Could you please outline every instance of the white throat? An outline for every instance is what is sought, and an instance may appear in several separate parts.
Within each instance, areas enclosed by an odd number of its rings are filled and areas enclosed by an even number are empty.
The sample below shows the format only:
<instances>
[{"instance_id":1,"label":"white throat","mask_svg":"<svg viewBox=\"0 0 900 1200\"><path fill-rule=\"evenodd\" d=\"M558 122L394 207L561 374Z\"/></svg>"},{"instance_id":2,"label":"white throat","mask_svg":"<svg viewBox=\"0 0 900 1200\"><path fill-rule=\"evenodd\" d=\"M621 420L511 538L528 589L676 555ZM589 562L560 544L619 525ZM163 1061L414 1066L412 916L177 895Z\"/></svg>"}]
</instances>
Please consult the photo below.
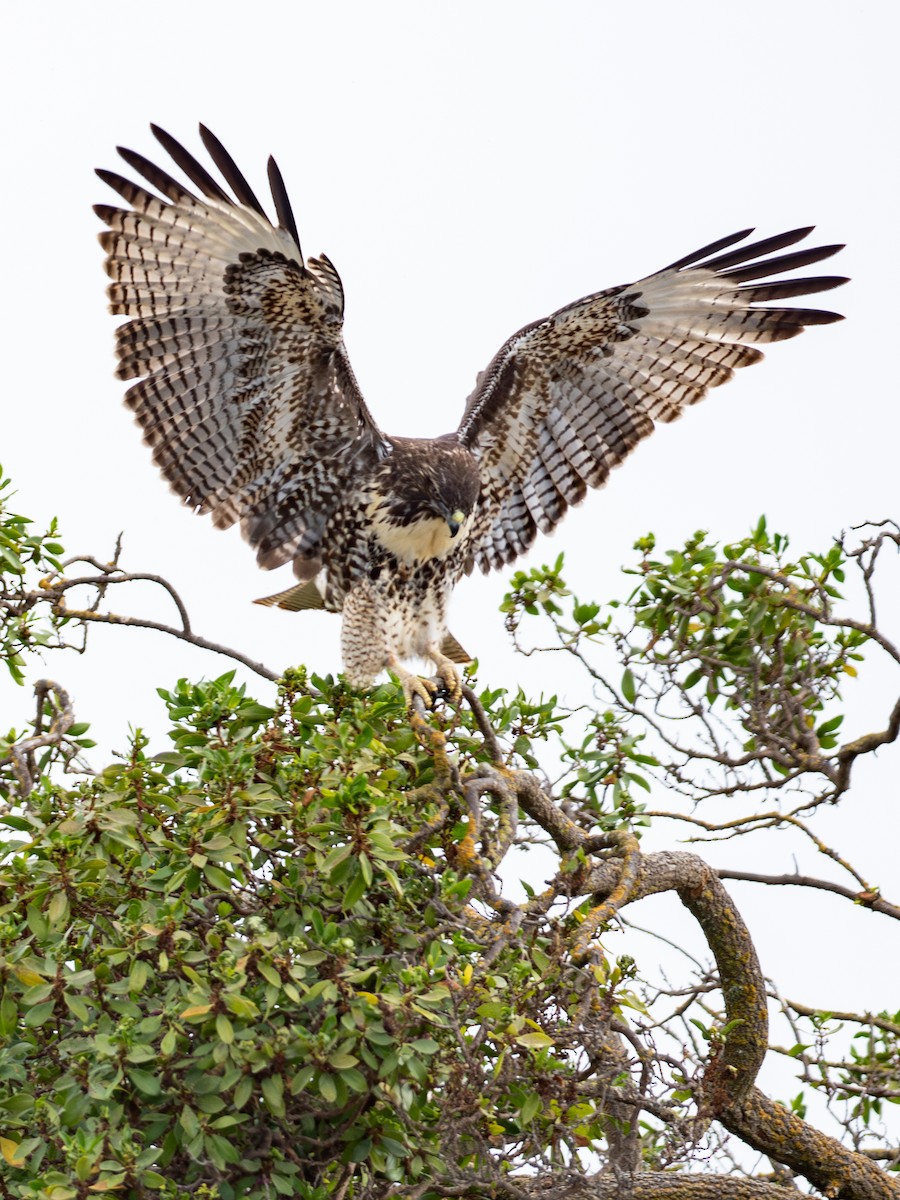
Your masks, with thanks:
<instances>
[{"instance_id":1,"label":"white throat","mask_svg":"<svg viewBox=\"0 0 900 1200\"><path fill-rule=\"evenodd\" d=\"M435 559L442 559L465 540L467 522L460 529L456 536L452 536L447 521L437 516L425 516L407 525L398 525L386 520L377 502L373 500L367 511L377 538L386 549L405 564L414 565Z\"/></svg>"}]
</instances>

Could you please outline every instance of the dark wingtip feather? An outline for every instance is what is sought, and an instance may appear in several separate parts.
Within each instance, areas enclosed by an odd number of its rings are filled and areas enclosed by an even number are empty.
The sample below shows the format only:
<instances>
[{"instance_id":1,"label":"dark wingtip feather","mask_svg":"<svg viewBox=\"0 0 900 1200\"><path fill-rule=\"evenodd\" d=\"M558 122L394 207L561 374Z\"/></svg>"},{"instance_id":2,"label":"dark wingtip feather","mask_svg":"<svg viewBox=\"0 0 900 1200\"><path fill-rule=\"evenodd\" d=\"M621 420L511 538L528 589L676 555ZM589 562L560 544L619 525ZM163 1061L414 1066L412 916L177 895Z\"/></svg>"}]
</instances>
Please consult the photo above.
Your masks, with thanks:
<instances>
[{"instance_id":1,"label":"dark wingtip feather","mask_svg":"<svg viewBox=\"0 0 900 1200\"><path fill-rule=\"evenodd\" d=\"M196 199L185 187L160 168L148 160L145 156L119 145L116 150L122 159L168 199L176 203L186 199L191 200Z\"/></svg>"},{"instance_id":2,"label":"dark wingtip feather","mask_svg":"<svg viewBox=\"0 0 900 1200\"><path fill-rule=\"evenodd\" d=\"M302 253L299 236L292 208L280 170L274 158L270 156L268 160L268 177L280 227L291 235L302 257Z\"/></svg>"},{"instance_id":3,"label":"dark wingtip feather","mask_svg":"<svg viewBox=\"0 0 900 1200\"><path fill-rule=\"evenodd\" d=\"M200 190L205 197L231 203L230 197L195 157L171 135L160 127L152 123L150 127L153 134L176 164Z\"/></svg>"},{"instance_id":4,"label":"dark wingtip feather","mask_svg":"<svg viewBox=\"0 0 900 1200\"><path fill-rule=\"evenodd\" d=\"M762 303L831 290L849 282L848 277L822 276L771 282L762 284L748 284L739 288L740 294L751 303Z\"/></svg>"},{"instance_id":5,"label":"dark wingtip feather","mask_svg":"<svg viewBox=\"0 0 900 1200\"><path fill-rule=\"evenodd\" d=\"M267 220L267 216L260 202L245 178L226 149L215 135L201 123L199 129L201 138L207 150L239 202Z\"/></svg>"},{"instance_id":6,"label":"dark wingtip feather","mask_svg":"<svg viewBox=\"0 0 900 1200\"><path fill-rule=\"evenodd\" d=\"M723 237L699 249L668 265L662 270L678 270L696 263L701 260L744 239L754 232L754 228L750 227L734 234Z\"/></svg>"},{"instance_id":7,"label":"dark wingtip feather","mask_svg":"<svg viewBox=\"0 0 900 1200\"><path fill-rule=\"evenodd\" d=\"M755 242L709 260L703 263L704 268L721 272L732 266L750 261L797 243L810 234L815 226L809 226L796 229Z\"/></svg>"},{"instance_id":8,"label":"dark wingtip feather","mask_svg":"<svg viewBox=\"0 0 900 1200\"><path fill-rule=\"evenodd\" d=\"M844 319L843 315L825 310L798 308L783 309L767 307L761 310L771 322L769 340L773 342L790 339L802 333L807 326L831 324Z\"/></svg>"},{"instance_id":9,"label":"dark wingtip feather","mask_svg":"<svg viewBox=\"0 0 900 1200\"><path fill-rule=\"evenodd\" d=\"M115 172L102 168L98 168L94 171L101 180L126 200L130 205L138 198L151 196L142 187ZM163 204L156 197L152 197L158 203Z\"/></svg>"},{"instance_id":10,"label":"dark wingtip feather","mask_svg":"<svg viewBox=\"0 0 900 1200\"><path fill-rule=\"evenodd\" d=\"M845 319L846 315L825 310L804 310L805 324L831 324Z\"/></svg>"},{"instance_id":11,"label":"dark wingtip feather","mask_svg":"<svg viewBox=\"0 0 900 1200\"><path fill-rule=\"evenodd\" d=\"M730 255L726 267L733 268L724 270L716 263L703 264L716 270L720 277L742 282L793 270L815 264L838 253L843 248L837 244L799 250L788 254L751 262L732 264Z\"/></svg>"},{"instance_id":12,"label":"dark wingtip feather","mask_svg":"<svg viewBox=\"0 0 900 1200\"><path fill-rule=\"evenodd\" d=\"M95 168L95 173L103 182L112 187L116 188L117 183L122 182L122 177L115 172L105 168Z\"/></svg>"}]
</instances>

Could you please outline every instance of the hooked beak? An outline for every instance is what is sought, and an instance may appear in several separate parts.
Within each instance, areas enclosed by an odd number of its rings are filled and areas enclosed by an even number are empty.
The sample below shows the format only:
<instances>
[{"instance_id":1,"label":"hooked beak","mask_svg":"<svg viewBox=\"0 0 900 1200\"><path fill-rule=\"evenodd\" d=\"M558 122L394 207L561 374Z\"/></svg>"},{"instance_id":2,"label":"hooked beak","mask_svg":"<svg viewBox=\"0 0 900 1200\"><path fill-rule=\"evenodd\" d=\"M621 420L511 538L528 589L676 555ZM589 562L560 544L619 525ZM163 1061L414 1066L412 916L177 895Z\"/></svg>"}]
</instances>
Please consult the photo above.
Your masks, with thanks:
<instances>
[{"instance_id":1,"label":"hooked beak","mask_svg":"<svg viewBox=\"0 0 900 1200\"><path fill-rule=\"evenodd\" d=\"M455 538L464 522L466 518L465 514L459 510L455 510L447 519L447 523L451 534L451 538Z\"/></svg>"}]
</instances>

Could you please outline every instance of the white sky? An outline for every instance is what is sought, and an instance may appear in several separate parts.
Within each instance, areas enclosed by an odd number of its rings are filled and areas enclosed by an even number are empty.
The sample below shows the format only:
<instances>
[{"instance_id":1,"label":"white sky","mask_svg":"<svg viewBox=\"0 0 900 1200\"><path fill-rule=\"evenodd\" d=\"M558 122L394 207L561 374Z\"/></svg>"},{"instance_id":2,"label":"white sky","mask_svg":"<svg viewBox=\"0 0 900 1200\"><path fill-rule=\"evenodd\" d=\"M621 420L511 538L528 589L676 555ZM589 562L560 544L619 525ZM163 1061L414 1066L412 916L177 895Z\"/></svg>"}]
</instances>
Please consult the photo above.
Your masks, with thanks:
<instances>
[{"instance_id":1,"label":"white sky","mask_svg":"<svg viewBox=\"0 0 900 1200\"><path fill-rule=\"evenodd\" d=\"M276 154L292 197L305 253L327 252L341 272L348 300L345 335L356 373L376 420L391 434L439 434L455 428L476 373L516 328L589 291L637 278L720 236L753 224L762 236L814 222L821 242L847 241L847 251L817 270L851 275L852 284L819 300L849 318L779 346L674 426L662 429L532 557L536 563L566 549L570 582L582 597L609 598L626 590L617 573L635 538L652 528L667 547L702 526L727 539L741 536L762 512L800 548L824 548L833 534L865 519L896 516L897 397L894 377L897 167L896 6L816 0L615 4L602 2L292 3L66 4L58 1L7 11L2 92L5 381L0 460L19 488L18 508L40 521L59 513L67 549L106 556L124 529L126 568L163 573L181 590L198 631L278 668L302 661L321 673L339 668L337 617L281 614L248 603L289 583L288 574L261 574L236 532L220 534L169 495L121 402L92 203L111 200L92 167L118 167L117 142L164 159L147 126L154 120L198 152L197 120L215 130L261 194L267 154ZM162 727L156 686L225 669L202 653L153 635L97 629L87 659L51 659L47 670L73 690L79 718L90 720L105 747L124 747L127 722ZM778 920L755 927L767 971L787 973L786 994L837 1006L853 1003L844 980L872 975L862 931L888 935L887 919L849 912L844 902L790 897L792 920L809 940L811 923L827 922L847 974L814 995ZM531 690L568 688L540 663L512 657L498 609L506 583L501 574L460 584L451 628L480 658L482 683ZM897 805L880 810L860 803L844 822L890 821L890 837L859 840L860 866L896 900ZM26 695L0 680L0 724L22 723ZM152 596L115 596L120 610L167 616ZM864 1001L874 1008L895 1002L896 967ZM744 908L789 900L741 890ZM896 780L884 775L873 791L895 802ZM755 869L790 869L780 856ZM823 862L805 858L802 868L824 874Z\"/></svg>"}]
</instances>

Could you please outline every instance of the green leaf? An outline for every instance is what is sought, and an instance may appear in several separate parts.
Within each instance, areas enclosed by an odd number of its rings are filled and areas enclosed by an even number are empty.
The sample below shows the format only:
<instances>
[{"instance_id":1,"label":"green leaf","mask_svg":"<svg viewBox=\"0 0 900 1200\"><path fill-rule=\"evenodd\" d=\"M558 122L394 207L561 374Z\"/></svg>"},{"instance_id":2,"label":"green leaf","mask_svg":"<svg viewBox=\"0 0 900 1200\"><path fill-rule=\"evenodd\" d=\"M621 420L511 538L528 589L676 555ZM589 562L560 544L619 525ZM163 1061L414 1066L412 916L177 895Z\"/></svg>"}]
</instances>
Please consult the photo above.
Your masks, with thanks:
<instances>
[{"instance_id":1,"label":"green leaf","mask_svg":"<svg viewBox=\"0 0 900 1200\"><path fill-rule=\"evenodd\" d=\"M330 1066L336 1070L343 1070L355 1067L359 1061L354 1055L343 1052L336 1052L328 1056L328 1062Z\"/></svg>"},{"instance_id":2,"label":"green leaf","mask_svg":"<svg viewBox=\"0 0 900 1200\"><path fill-rule=\"evenodd\" d=\"M344 895L342 905L346 909L350 909L360 900L365 893L367 889L365 878L362 872L357 870L354 878L347 888Z\"/></svg>"},{"instance_id":3,"label":"green leaf","mask_svg":"<svg viewBox=\"0 0 900 1200\"><path fill-rule=\"evenodd\" d=\"M280 1117L285 1116L285 1109L283 1096L284 1090L284 1081L280 1075L270 1075L263 1078L261 1082L261 1088L266 1105L273 1116Z\"/></svg>"},{"instance_id":4,"label":"green leaf","mask_svg":"<svg viewBox=\"0 0 900 1200\"><path fill-rule=\"evenodd\" d=\"M129 1068L126 1072L127 1076L138 1090L145 1095L150 1096L160 1095L161 1087L159 1080L156 1075L144 1070L137 1068Z\"/></svg>"},{"instance_id":5,"label":"green leaf","mask_svg":"<svg viewBox=\"0 0 900 1200\"><path fill-rule=\"evenodd\" d=\"M340 1071L340 1077L344 1084L353 1091L361 1094L370 1091L370 1084L362 1072L355 1068L345 1068Z\"/></svg>"},{"instance_id":6,"label":"green leaf","mask_svg":"<svg viewBox=\"0 0 900 1200\"><path fill-rule=\"evenodd\" d=\"M200 1127L198 1119L196 1115L192 1109L186 1105L184 1105L179 1116L179 1123L189 1139L195 1138L200 1131Z\"/></svg>"},{"instance_id":7,"label":"green leaf","mask_svg":"<svg viewBox=\"0 0 900 1200\"><path fill-rule=\"evenodd\" d=\"M44 1001L52 995L55 986L53 982L45 982L42 980L38 985L27 988L21 997L21 1002L24 1007L30 1007Z\"/></svg>"},{"instance_id":8,"label":"green leaf","mask_svg":"<svg viewBox=\"0 0 900 1200\"><path fill-rule=\"evenodd\" d=\"M0 556L16 574L25 574L25 567L18 555L9 546L0 543Z\"/></svg>"},{"instance_id":9,"label":"green leaf","mask_svg":"<svg viewBox=\"0 0 900 1200\"><path fill-rule=\"evenodd\" d=\"M87 1023L90 1019L90 1013L87 1005L83 997L76 993L67 992L63 992L63 999L67 1007L80 1022Z\"/></svg>"},{"instance_id":10,"label":"green leaf","mask_svg":"<svg viewBox=\"0 0 900 1200\"><path fill-rule=\"evenodd\" d=\"M251 1096L253 1087L252 1079L246 1075L238 1083L235 1087L233 1095L233 1103L235 1108L239 1110L243 1108Z\"/></svg>"},{"instance_id":11,"label":"green leaf","mask_svg":"<svg viewBox=\"0 0 900 1200\"><path fill-rule=\"evenodd\" d=\"M146 985L150 973L148 963L139 959L134 961L129 974L129 991L133 994L138 994L142 993Z\"/></svg>"},{"instance_id":12,"label":"green leaf","mask_svg":"<svg viewBox=\"0 0 900 1200\"><path fill-rule=\"evenodd\" d=\"M226 992L221 996L226 1006L232 1014L241 1020L254 1020L259 1014L259 1008L251 999L238 993Z\"/></svg>"},{"instance_id":13,"label":"green leaf","mask_svg":"<svg viewBox=\"0 0 900 1200\"><path fill-rule=\"evenodd\" d=\"M270 962L262 959L256 961L256 968L265 980L273 986L280 987L282 982L280 974Z\"/></svg>"},{"instance_id":14,"label":"green leaf","mask_svg":"<svg viewBox=\"0 0 900 1200\"><path fill-rule=\"evenodd\" d=\"M364 881L366 888L370 887L373 881L373 869L368 855L362 850L359 855L358 860L360 871Z\"/></svg>"},{"instance_id":15,"label":"green leaf","mask_svg":"<svg viewBox=\"0 0 900 1200\"><path fill-rule=\"evenodd\" d=\"M204 868L204 874L207 880L213 888L223 891L230 892L234 885L234 880L222 869L208 862Z\"/></svg>"},{"instance_id":16,"label":"green leaf","mask_svg":"<svg viewBox=\"0 0 900 1200\"><path fill-rule=\"evenodd\" d=\"M360 1163L368 1159L372 1148L372 1141L370 1137L365 1137L352 1146L346 1156L348 1162L355 1163Z\"/></svg>"},{"instance_id":17,"label":"green leaf","mask_svg":"<svg viewBox=\"0 0 900 1200\"><path fill-rule=\"evenodd\" d=\"M16 999L10 990L6 990L0 1002L0 1036L8 1037L15 1031L18 1015L18 1007Z\"/></svg>"},{"instance_id":18,"label":"green leaf","mask_svg":"<svg viewBox=\"0 0 900 1200\"><path fill-rule=\"evenodd\" d=\"M389 1136L382 1134L379 1138L379 1146L386 1152L398 1158L403 1158L407 1157L409 1152L407 1148L404 1144Z\"/></svg>"},{"instance_id":19,"label":"green leaf","mask_svg":"<svg viewBox=\"0 0 900 1200\"><path fill-rule=\"evenodd\" d=\"M51 999L43 1003L35 1005L28 1010L25 1016L24 1021L25 1026L31 1028L36 1028L41 1026L47 1022L53 1015L55 1007L55 1001Z\"/></svg>"},{"instance_id":20,"label":"green leaf","mask_svg":"<svg viewBox=\"0 0 900 1200\"><path fill-rule=\"evenodd\" d=\"M334 848L326 857L321 868L323 874L329 875L351 854L351 847L348 843Z\"/></svg>"},{"instance_id":21,"label":"green leaf","mask_svg":"<svg viewBox=\"0 0 900 1200\"><path fill-rule=\"evenodd\" d=\"M536 1031L529 1033L520 1035L515 1038L516 1043L530 1049L542 1049L555 1045L554 1041L545 1033Z\"/></svg>"},{"instance_id":22,"label":"green leaf","mask_svg":"<svg viewBox=\"0 0 900 1200\"><path fill-rule=\"evenodd\" d=\"M418 1052L427 1055L434 1055L440 1048L439 1044L430 1038L420 1038L411 1043L412 1048Z\"/></svg>"},{"instance_id":23,"label":"green leaf","mask_svg":"<svg viewBox=\"0 0 900 1200\"><path fill-rule=\"evenodd\" d=\"M506 1005L499 1001L488 1001L478 1006L476 1010L476 1014L483 1019L501 1019L507 1010Z\"/></svg>"},{"instance_id":24,"label":"green leaf","mask_svg":"<svg viewBox=\"0 0 900 1200\"><path fill-rule=\"evenodd\" d=\"M69 913L69 900L66 892L61 890L54 894L48 906L47 913L48 920L51 925L55 927L65 922Z\"/></svg>"},{"instance_id":25,"label":"green leaf","mask_svg":"<svg viewBox=\"0 0 900 1200\"><path fill-rule=\"evenodd\" d=\"M305 966L316 966L328 958L328 954L320 950L311 950L300 953L294 956L294 961L299 964ZM277 981L280 983L280 976Z\"/></svg>"}]
</instances>

